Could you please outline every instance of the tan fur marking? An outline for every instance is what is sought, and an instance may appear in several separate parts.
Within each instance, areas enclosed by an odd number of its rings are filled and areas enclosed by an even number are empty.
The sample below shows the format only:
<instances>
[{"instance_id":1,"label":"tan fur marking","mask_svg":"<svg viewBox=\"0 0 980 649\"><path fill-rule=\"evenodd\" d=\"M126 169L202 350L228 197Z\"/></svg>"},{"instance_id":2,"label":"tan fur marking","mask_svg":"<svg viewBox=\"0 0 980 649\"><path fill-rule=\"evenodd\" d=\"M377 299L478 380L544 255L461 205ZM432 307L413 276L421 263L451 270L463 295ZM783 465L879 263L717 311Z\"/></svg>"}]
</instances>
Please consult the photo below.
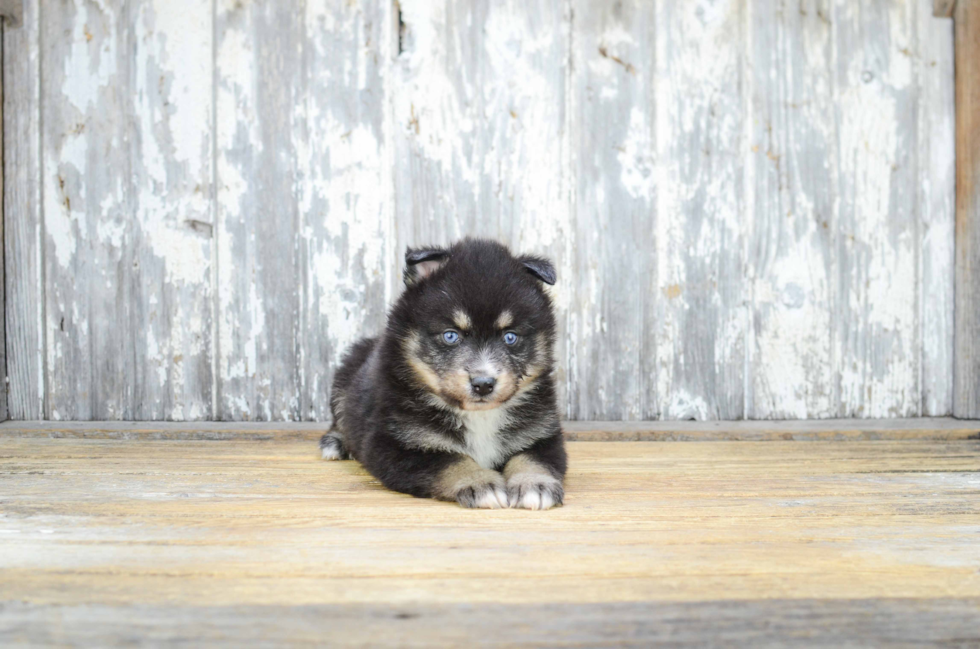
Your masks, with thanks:
<instances>
[{"instance_id":1,"label":"tan fur marking","mask_svg":"<svg viewBox=\"0 0 980 649\"><path fill-rule=\"evenodd\" d=\"M463 371L458 371L450 374L440 381L440 394L459 403L460 410L488 410L499 406L511 398L517 391L518 385L514 375L509 372L502 372L496 376L496 386L488 402L476 402L472 401L470 378L469 372Z\"/></svg>"},{"instance_id":2,"label":"tan fur marking","mask_svg":"<svg viewBox=\"0 0 980 649\"><path fill-rule=\"evenodd\" d=\"M417 379L431 390L438 394L440 391L440 384L439 377L431 367L419 358L418 353L420 346L419 333L413 332L405 339L404 346L407 360Z\"/></svg>"},{"instance_id":3,"label":"tan fur marking","mask_svg":"<svg viewBox=\"0 0 980 649\"><path fill-rule=\"evenodd\" d=\"M456 310L453 314L453 321L460 330L467 331L473 326L470 317L463 310Z\"/></svg>"},{"instance_id":4,"label":"tan fur marking","mask_svg":"<svg viewBox=\"0 0 980 649\"><path fill-rule=\"evenodd\" d=\"M537 334L534 339L535 347L535 360L527 367L527 373L521 379L517 385L515 390L515 394L521 394L531 387L547 368L549 363L549 353L547 345L547 340L543 334Z\"/></svg>"},{"instance_id":5,"label":"tan fur marking","mask_svg":"<svg viewBox=\"0 0 980 649\"><path fill-rule=\"evenodd\" d=\"M435 483L434 490L434 496L439 499L450 501L456 500L459 492L467 488L479 489L489 485L493 486L490 502L484 506L491 508L496 508L493 501L498 501L499 507L506 507L505 481L500 473L480 467L472 458L463 457L442 471Z\"/></svg>"},{"instance_id":6,"label":"tan fur marking","mask_svg":"<svg viewBox=\"0 0 980 649\"><path fill-rule=\"evenodd\" d=\"M546 468L529 456L523 453L511 457L503 469L503 474L509 483L512 478L525 475L546 476L551 481L557 481Z\"/></svg>"},{"instance_id":7,"label":"tan fur marking","mask_svg":"<svg viewBox=\"0 0 980 649\"><path fill-rule=\"evenodd\" d=\"M508 327L513 324L513 315L509 310L505 310L500 314L495 323L496 329L503 329Z\"/></svg>"}]
</instances>

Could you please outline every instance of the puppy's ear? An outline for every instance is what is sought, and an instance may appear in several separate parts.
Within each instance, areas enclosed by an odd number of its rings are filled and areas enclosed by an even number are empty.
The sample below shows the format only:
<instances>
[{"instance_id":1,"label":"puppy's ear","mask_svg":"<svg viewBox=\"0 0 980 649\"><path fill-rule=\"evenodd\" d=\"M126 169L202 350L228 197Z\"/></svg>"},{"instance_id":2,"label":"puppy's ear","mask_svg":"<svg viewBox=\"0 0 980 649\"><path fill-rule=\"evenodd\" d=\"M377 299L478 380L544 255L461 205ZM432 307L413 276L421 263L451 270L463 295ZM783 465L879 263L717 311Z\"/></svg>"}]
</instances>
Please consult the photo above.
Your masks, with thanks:
<instances>
[{"instance_id":1,"label":"puppy's ear","mask_svg":"<svg viewBox=\"0 0 980 649\"><path fill-rule=\"evenodd\" d=\"M444 265L449 260L449 251L441 248L431 247L416 248L408 248L405 255L406 266L403 276L406 286L414 286L430 276Z\"/></svg>"},{"instance_id":2,"label":"puppy's ear","mask_svg":"<svg viewBox=\"0 0 980 649\"><path fill-rule=\"evenodd\" d=\"M556 273L553 265L549 260L539 257L526 255L519 258L519 260L527 270L531 274L539 280L547 284L552 285L556 284Z\"/></svg>"}]
</instances>

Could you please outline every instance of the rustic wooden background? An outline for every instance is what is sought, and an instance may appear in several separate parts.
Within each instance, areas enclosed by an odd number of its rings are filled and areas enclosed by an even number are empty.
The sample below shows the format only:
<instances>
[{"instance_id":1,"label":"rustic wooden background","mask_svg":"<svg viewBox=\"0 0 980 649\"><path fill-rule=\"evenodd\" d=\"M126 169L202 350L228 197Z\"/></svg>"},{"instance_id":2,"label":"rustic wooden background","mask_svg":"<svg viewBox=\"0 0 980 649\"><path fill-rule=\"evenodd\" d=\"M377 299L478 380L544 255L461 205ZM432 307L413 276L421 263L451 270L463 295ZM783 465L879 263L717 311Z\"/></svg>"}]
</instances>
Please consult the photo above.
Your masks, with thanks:
<instances>
[{"instance_id":1,"label":"rustic wooden background","mask_svg":"<svg viewBox=\"0 0 980 649\"><path fill-rule=\"evenodd\" d=\"M954 174L952 24L932 16L932 0L682 0L342 1L214 0L26 0L23 26L4 35L6 345L11 419L328 419L327 391L338 356L353 339L377 331L399 286L401 252L410 243L445 242L467 234L496 236L517 248L553 256L560 276L554 293L560 314L559 378L565 415L574 419L717 419L947 415L952 403Z\"/></svg>"}]
</instances>

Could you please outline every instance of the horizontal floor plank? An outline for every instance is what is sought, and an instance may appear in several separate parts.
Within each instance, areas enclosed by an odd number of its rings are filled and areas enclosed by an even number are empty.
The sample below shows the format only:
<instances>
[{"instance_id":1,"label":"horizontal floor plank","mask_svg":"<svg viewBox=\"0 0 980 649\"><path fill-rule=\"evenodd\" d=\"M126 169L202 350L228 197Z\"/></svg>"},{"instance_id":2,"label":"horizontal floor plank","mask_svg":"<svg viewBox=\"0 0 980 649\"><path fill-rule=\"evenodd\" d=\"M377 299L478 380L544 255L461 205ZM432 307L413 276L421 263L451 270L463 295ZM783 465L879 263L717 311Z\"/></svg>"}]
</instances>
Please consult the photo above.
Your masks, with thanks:
<instances>
[{"instance_id":1,"label":"horizontal floor plank","mask_svg":"<svg viewBox=\"0 0 980 649\"><path fill-rule=\"evenodd\" d=\"M757 441L938 440L952 441L980 439L980 421L949 418L912 418L908 419L859 419L768 421L728 421L564 422L563 427L569 441ZM321 422L100 422L9 421L0 424L0 438L61 438L139 440L316 440L329 425Z\"/></svg>"},{"instance_id":2,"label":"horizontal floor plank","mask_svg":"<svg viewBox=\"0 0 980 649\"><path fill-rule=\"evenodd\" d=\"M0 616L0 633L12 642L73 647L105 646L106 640L139 638L143 645L237 647L259 644L280 645L287 634L290 646L497 646L648 646L662 643L674 647L735 646L795 646L818 647L867 646L976 646L980 641L977 620L980 615L980 598L946 599L822 600L818 599L590 604L454 604L267 606L114 606L98 605L56 606L13 603Z\"/></svg>"}]
</instances>

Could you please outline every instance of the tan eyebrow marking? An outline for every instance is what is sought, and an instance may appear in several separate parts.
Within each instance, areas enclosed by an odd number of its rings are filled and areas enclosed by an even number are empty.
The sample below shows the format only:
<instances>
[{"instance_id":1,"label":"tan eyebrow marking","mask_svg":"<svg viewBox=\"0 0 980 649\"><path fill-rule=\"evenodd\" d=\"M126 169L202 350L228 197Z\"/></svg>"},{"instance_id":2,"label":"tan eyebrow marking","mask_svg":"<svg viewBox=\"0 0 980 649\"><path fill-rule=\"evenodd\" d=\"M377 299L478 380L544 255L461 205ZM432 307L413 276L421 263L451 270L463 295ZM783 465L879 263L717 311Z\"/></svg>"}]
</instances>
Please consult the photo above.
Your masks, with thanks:
<instances>
[{"instance_id":1,"label":"tan eyebrow marking","mask_svg":"<svg viewBox=\"0 0 980 649\"><path fill-rule=\"evenodd\" d=\"M503 329L510 326L513 322L513 314L508 310L504 310L497 319L495 324L498 329Z\"/></svg>"},{"instance_id":2,"label":"tan eyebrow marking","mask_svg":"<svg viewBox=\"0 0 980 649\"><path fill-rule=\"evenodd\" d=\"M463 310L456 310L453 315L453 321L460 330L469 330L472 325L470 318Z\"/></svg>"}]
</instances>

